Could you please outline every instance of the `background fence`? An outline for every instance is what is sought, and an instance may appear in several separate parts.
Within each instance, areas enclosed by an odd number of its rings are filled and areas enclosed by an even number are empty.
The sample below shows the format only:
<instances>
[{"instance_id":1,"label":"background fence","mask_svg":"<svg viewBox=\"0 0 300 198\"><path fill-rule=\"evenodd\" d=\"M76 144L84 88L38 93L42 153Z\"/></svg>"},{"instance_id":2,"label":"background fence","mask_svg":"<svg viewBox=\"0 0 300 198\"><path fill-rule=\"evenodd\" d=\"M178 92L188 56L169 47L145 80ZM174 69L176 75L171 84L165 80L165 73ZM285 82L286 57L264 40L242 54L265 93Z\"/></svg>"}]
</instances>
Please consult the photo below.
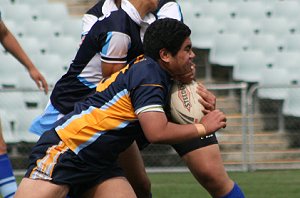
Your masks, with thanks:
<instances>
[{"instance_id":1,"label":"background fence","mask_svg":"<svg viewBox=\"0 0 300 198\"><path fill-rule=\"evenodd\" d=\"M236 83L234 84L205 84L209 89L217 95L217 106L227 114L228 126L217 133L222 156L225 166L229 170L240 170L245 171L261 169L285 169L300 168L300 151L299 147L300 133L300 112L298 107L300 96L300 86L296 85L286 86L259 86L255 84L250 87L245 83ZM45 96L41 91L26 89L0 89L0 109L2 126L5 139L8 145L8 152L11 158L15 170L21 170L26 168L28 156L31 148L38 137L28 132L28 127L33 119L42 112L48 100L48 96ZM186 169L182 161L175 151L169 145L151 145L141 152L146 166L149 170L162 170L166 171ZM273 94L275 99L269 96ZM280 94L285 97L279 98Z\"/></svg>"}]
</instances>

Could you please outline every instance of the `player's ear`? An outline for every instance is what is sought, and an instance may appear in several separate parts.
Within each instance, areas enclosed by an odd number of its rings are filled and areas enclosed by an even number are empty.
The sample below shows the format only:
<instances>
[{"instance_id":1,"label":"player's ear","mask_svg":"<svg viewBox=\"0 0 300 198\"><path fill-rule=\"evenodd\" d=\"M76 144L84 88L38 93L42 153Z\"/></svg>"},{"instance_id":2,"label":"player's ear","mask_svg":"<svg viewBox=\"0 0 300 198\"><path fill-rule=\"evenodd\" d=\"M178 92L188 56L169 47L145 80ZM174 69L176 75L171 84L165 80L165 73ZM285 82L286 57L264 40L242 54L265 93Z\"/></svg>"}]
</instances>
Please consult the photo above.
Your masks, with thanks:
<instances>
[{"instance_id":1,"label":"player's ear","mask_svg":"<svg viewBox=\"0 0 300 198\"><path fill-rule=\"evenodd\" d=\"M170 54L167 49L164 48L159 51L160 59L165 62L169 62L170 56Z\"/></svg>"}]
</instances>

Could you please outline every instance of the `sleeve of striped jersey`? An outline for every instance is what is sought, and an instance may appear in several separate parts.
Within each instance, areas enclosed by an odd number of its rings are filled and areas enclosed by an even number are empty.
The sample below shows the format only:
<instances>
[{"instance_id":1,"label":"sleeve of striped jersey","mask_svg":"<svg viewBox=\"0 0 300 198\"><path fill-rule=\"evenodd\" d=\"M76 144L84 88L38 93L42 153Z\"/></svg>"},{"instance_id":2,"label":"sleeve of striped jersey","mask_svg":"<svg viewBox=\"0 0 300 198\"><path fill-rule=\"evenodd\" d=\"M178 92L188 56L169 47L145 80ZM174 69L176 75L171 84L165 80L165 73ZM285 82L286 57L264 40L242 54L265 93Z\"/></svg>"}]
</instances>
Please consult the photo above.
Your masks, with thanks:
<instances>
[{"instance_id":1,"label":"sleeve of striped jersey","mask_svg":"<svg viewBox=\"0 0 300 198\"><path fill-rule=\"evenodd\" d=\"M131 42L131 38L126 34L119 32L109 32L108 31L106 40L104 46L103 45L100 55L101 53L101 61L108 63L126 63L127 53Z\"/></svg>"},{"instance_id":2,"label":"sleeve of striped jersey","mask_svg":"<svg viewBox=\"0 0 300 198\"><path fill-rule=\"evenodd\" d=\"M148 112L152 111L160 112L164 112L163 108L164 102L163 88L159 85L151 84L146 84L141 86L140 86L131 93L131 98L133 106L135 110L136 115L143 112Z\"/></svg>"},{"instance_id":3,"label":"sleeve of striped jersey","mask_svg":"<svg viewBox=\"0 0 300 198\"><path fill-rule=\"evenodd\" d=\"M96 16L89 14L84 14L83 18L82 19L82 36L84 36L89 32L91 28L98 19Z\"/></svg>"},{"instance_id":4,"label":"sleeve of striped jersey","mask_svg":"<svg viewBox=\"0 0 300 198\"><path fill-rule=\"evenodd\" d=\"M183 18L182 15L179 4L175 2L169 2L162 6L157 13L157 15L158 19L167 18L171 18L176 19L180 21L182 21Z\"/></svg>"}]
</instances>

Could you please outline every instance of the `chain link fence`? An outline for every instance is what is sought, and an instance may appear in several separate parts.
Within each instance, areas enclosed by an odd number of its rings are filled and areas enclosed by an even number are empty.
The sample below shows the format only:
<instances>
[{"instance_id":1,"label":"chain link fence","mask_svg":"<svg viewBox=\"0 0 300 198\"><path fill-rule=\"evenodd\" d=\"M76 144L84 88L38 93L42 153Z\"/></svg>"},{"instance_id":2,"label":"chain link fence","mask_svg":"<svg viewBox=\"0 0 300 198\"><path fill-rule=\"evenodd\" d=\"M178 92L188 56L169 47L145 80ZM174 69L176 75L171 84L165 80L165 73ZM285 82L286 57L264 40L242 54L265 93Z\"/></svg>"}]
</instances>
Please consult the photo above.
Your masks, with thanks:
<instances>
[{"instance_id":1,"label":"chain link fence","mask_svg":"<svg viewBox=\"0 0 300 198\"><path fill-rule=\"evenodd\" d=\"M225 167L229 170L239 170L246 171L262 169L283 169L300 168L300 106L300 86L297 85L276 87L263 87L256 85L250 87L244 83L239 83L235 84L207 84L207 86L213 93L217 95L217 107L226 113L228 121L227 127L217 132L217 135ZM0 89L0 111L2 127L5 140L8 146L8 152L15 171L26 169L27 163L27 159L31 149L38 137L28 132L28 128L32 120L43 111L49 97L42 92L36 90L14 89ZM147 169L152 170L160 169L165 171L187 169L183 162L170 145L150 145L141 152ZM286 97L281 99L274 99L266 97L262 97L265 91L278 96L282 90Z\"/></svg>"}]
</instances>

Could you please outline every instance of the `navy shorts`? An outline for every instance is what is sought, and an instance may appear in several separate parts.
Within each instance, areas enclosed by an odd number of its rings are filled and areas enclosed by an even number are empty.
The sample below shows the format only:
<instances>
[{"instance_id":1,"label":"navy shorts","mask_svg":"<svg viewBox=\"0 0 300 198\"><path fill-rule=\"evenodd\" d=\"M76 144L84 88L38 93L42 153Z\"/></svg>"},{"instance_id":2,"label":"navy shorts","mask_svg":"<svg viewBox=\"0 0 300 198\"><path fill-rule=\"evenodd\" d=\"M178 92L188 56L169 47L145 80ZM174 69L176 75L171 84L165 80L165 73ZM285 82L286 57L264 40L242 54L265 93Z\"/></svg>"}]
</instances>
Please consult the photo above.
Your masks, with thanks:
<instances>
[{"instance_id":1,"label":"navy shorts","mask_svg":"<svg viewBox=\"0 0 300 198\"><path fill-rule=\"evenodd\" d=\"M197 149L208 146L214 144L218 144L218 141L214 133L210 135L202 138L198 138L187 141L183 143L177 144L172 145L172 146L176 151L179 155L181 157L189 152L190 152Z\"/></svg>"},{"instance_id":2,"label":"navy shorts","mask_svg":"<svg viewBox=\"0 0 300 198\"><path fill-rule=\"evenodd\" d=\"M116 164L116 159L107 157L108 158L103 157L101 163L91 163L86 160L82 160L79 156L65 146L55 131L51 130L46 132L43 135L33 148L29 160L29 165L25 177L36 179L48 180L53 183L60 185L68 185L70 189L69 195L73 198L80 196L83 193L94 186L110 178L124 176L122 169ZM49 155L49 147L50 148L58 147L58 149L51 150ZM54 156L50 154L54 152Z\"/></svg>"}]
</instances>

